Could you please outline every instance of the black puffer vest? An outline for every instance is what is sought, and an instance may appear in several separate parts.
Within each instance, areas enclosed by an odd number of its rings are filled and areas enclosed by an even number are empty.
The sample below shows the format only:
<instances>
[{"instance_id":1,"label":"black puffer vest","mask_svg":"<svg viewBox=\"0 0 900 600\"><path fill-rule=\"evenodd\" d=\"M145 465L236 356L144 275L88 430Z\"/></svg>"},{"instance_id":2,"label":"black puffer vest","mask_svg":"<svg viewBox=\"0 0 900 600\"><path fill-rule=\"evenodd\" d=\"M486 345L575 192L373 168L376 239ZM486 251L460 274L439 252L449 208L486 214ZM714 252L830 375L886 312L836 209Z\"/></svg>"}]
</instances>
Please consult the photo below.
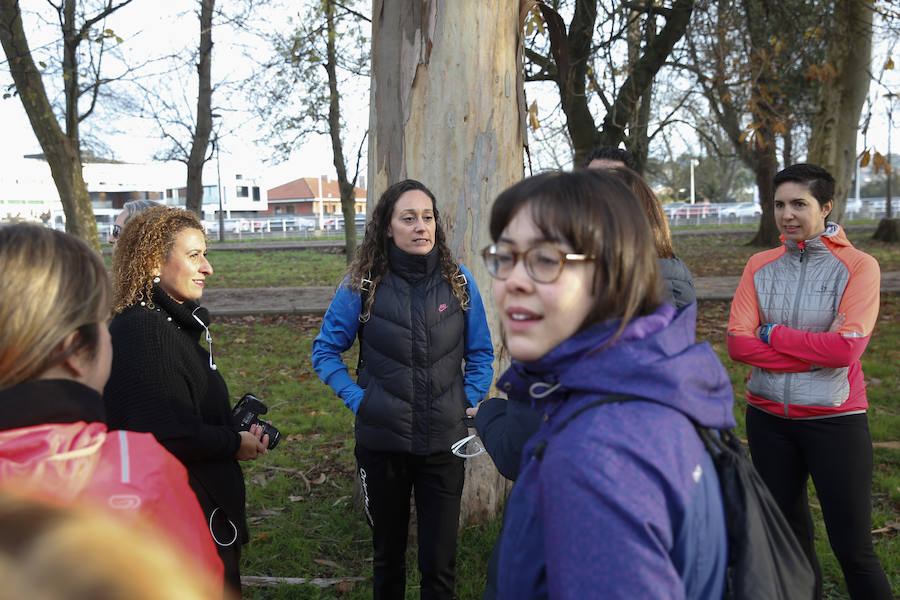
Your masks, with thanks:
<instances>
[{"instance_id":1,"label":"black puffer vest","mask_svg":"<svg viewBox=\"0 0 900 600\"><path fill-rule=\"evenodd\" d=\"M424 256L410 255L392 245L388 269L377 286L369 320L364 325L362 339L362 361L358 381L366 391L356 416L356 442L370 450L424 455L448 451L453 443L466 435L466 428L462 422L466 405L462 366L465 344L465 323L462 309L449 284L442 277L436 248Z\"/></svg>"}]
</instances>

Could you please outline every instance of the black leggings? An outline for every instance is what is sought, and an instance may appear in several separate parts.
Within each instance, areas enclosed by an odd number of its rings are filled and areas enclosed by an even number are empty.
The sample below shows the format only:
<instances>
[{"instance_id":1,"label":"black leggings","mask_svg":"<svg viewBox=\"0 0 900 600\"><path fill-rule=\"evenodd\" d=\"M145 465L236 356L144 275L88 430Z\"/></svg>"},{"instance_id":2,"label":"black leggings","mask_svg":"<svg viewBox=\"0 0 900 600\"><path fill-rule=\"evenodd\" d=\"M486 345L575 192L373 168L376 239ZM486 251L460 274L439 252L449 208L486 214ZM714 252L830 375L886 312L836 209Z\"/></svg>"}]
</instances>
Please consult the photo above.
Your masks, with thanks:
<instances>
[{"instance_id":1,"label":"black leggings","mask_svg":"<svg viewBox=\"0 0 900 600\"><path fill-rule=\"evenodd\" d=\"M819 499L830 544L841 566L850 596L854 600L883 600L893 598L890 585L874 551L871 534L871 489L873 466L873 454L866 413L813 420L790 420L777 417L748 405L746 417L747 432L753 464L769 488L808 557L816 574L816 599L822 597L822 573L815 553L814 530L807 495L807 480L811 476Z\"/></svg>"},{"instance_id":2,"label":"black leggings","mask_svg":"<svg viewBox=\"0 0 900 600\"><path fill-rule=\"evenodd\" d=\"M426 456L374 451L357 445L355 451L364 494L367 518L373 531L374 560L373 565L374 600L402 600L405 596L406 572L406 555L411 491L414 490L418 530L418 563L421 576L420 597L424 600L451 600L454 596L457 531L465 469L463 460L447 451Z\"/></svg>"}]
</instances>

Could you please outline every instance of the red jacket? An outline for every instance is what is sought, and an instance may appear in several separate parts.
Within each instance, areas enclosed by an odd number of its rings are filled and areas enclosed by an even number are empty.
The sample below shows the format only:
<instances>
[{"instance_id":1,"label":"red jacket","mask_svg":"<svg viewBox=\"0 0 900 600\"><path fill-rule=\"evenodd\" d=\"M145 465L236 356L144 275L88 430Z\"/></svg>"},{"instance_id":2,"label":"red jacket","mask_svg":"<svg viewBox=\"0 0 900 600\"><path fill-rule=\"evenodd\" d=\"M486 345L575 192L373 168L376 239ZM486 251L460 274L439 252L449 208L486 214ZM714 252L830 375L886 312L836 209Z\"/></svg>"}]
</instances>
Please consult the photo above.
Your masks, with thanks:
<instances>
[{"instance_id":1,"label":"red jacket","mask_svg":"<svg viewBox=\"0 0 900 600\"><path fill-rule=\"evenodd\" d=\"M219 581L223 579L223 566L196 496L190 487L186 468L156 441L152 434L107 430L105 423L80 421L72 422L52 422L0 431L0 486L54 503L84 505L104 510L130 522L140 520L167 537ZM52 415L43 415L48 419L65 421L93 400L88 393L93 393L99 406L103 404L98 394L71 382L43 381L22 384L0 392L0 402L8 408L14 397L19 400L19 415L12 416L5 410L0 416L0 424L36 418L32 413L20 418L21 413L33 412L34 389L40 390L39 397L46 398L51 391L64 396L47 400L57 411ZM71 407L80 402L76 410Z\"/></svg>"}]
</instances>

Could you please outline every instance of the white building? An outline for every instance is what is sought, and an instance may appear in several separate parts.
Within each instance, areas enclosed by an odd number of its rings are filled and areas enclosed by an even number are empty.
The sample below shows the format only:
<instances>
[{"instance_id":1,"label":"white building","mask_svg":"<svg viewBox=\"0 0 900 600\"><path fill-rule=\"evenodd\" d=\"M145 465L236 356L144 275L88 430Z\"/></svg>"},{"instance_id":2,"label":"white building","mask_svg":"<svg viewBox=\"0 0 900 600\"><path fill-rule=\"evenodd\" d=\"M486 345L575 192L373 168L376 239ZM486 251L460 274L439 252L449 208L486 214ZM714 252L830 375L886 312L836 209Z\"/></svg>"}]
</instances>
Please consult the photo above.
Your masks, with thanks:
<instances>
[{"instance_id":1,"label":"white building","mask_svg":"<svg viewBox=\"0 0 900 600\"><path fill-rule=\"evenodd\" d=\"M140 199L156 200L174 206L185 206L185 193L186 165L174 161L137 164L133 163L99 162L86 158L83 167L83 174L96 214L104 214L121 208L125 202ZM36 221L61 218L63 208L48 165L40 155L5 160L0 166L0 219L17 218ZM216 178L217 162L209 161L204 168L204 213L212 219L219 207L218 189L222 189L223 208L229 217L232 210L240 215L248 215L266 211L268 207L266 189L260 174L244 172L239 174L222 163L222 181L220 186Z\"/></svg>"}]
</instances>

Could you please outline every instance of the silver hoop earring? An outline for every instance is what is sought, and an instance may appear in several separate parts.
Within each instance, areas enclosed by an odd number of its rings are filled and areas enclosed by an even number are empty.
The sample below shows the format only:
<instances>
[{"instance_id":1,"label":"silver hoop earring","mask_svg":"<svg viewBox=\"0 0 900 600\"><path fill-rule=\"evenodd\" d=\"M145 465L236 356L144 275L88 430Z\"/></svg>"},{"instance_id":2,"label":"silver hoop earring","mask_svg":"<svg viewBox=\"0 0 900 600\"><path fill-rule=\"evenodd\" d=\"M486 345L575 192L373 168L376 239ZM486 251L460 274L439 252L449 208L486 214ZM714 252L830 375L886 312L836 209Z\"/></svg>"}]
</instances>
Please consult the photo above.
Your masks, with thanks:
<instances>
[{"instance_id":1,"label":"silver hoop earring","mask_svg":"<svg viewBox=\"0 0 900 600\"><path fill-rule=\"evenodd\" d=\"M160 283L160 278L161 277L157 276L152 279L153 283Z\"/></svg>"}]
</instances>

